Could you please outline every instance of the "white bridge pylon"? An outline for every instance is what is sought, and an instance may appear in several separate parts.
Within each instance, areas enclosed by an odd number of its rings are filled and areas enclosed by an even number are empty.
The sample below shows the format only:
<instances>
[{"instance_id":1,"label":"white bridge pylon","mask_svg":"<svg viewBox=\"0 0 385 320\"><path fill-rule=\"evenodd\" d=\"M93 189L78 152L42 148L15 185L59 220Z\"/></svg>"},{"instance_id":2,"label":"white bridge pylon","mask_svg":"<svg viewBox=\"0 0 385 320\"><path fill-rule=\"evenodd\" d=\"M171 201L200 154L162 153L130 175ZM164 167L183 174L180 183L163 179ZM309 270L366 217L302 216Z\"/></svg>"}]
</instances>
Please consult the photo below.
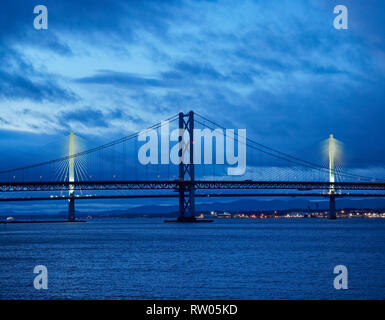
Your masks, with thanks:
<instances>
[{"instance_id":1,"label":"white bridge pylon","mask_svg":"<svg viewBox=\"0 0 385 320\"><path fill-rule=\"evenodd\" d=\"M73 130L70 131L69 140L69 164L68 168L69 172L68 171L69 182L75 182L74 158L75 151L74 138L74 134ZM69 187L69 195L70 199L67 201L69 201L68 214L68 221L74 221L75 219L75 211L74 190L74 185L70 184Z\"/></svg>"},{"instance_id":2,"label":"white bridge pylon","mask_svg":"<svg viewBox=\"0 0 385 320\"><path fill-rule=\"evenodd\" d=\"M329 179L330 185L329 192L330 196L329 201L329 207L328 218L331 219L336 219L336 212L335 193L335 189L334 185L335 181L335 166L334 164L336 148L334 139L333 134L330 134L329 139L329 144L328 148L329 152Z\"/></svg>"}]
</instances>

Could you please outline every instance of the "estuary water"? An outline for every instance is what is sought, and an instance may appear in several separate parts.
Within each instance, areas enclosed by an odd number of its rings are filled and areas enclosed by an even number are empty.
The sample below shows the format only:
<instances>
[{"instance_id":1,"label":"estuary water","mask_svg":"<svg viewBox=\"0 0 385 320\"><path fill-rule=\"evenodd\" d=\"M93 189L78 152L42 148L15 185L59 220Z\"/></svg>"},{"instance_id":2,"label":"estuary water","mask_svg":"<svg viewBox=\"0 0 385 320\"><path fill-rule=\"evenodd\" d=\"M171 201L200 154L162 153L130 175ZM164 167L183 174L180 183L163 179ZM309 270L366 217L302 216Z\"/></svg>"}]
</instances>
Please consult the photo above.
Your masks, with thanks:
<instances>
[{"instance_id":1,"label":"estuary water","mask_svg":"<svg viewBox=\"0 0 385 320\"><path fill-rule=\"evenodd\" d=\"M334 221L323 219L258 219L252 220L218 219L211 223L187 224L164 223L161 219L136 219L117 218L113 219L97 219L84 223L14 224L0 225L0 299L7 299L385 299L385 219L341 219ZM348 270L348 290L336 290L333 285L334 277L333 270L336 265L345 265ZM33 285L34 276L33 270L36 265L45 265L48 271L48 290L36 290Z\"/></svg>"}]
</instances>

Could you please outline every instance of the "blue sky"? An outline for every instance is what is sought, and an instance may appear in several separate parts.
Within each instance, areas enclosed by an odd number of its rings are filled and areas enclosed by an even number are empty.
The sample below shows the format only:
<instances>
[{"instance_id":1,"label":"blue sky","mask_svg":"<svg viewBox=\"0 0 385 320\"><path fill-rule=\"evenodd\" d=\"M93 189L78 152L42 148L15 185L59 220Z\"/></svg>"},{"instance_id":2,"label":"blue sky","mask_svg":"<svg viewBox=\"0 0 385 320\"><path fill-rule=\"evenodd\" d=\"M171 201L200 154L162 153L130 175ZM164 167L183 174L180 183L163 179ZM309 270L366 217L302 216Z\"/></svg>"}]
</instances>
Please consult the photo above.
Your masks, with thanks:
<instances>
[{"instance_id":1,"label":"blue sky","mask_svg":"<svg viewBox=\"0 0 385 320\"><path fill-rule=\"evenodd\" d=\"M37 149L42 159L52 156L42 146L66 135L71 128L89 140L104 142L140 130L182 110L194 110L230 128L246 128L248 136L266 145L294 154L332 133L347 146L350 161L347 165L361 172L377 172L385 167L385 142L383 133L385 84L385 27L383 23L385 4L381 1L244 1L103 1L77 0L40 2L15 0L3 2L0 15L0 145L3 153L27 153ZM33 25L33 7L42 3L48 7L48 30L34 30ZM349 30L335 30L333 9L336 4L346 4L349 15ZM13 167L13 161L3 157L1 167Z\"/></svg>"}]
</instances>

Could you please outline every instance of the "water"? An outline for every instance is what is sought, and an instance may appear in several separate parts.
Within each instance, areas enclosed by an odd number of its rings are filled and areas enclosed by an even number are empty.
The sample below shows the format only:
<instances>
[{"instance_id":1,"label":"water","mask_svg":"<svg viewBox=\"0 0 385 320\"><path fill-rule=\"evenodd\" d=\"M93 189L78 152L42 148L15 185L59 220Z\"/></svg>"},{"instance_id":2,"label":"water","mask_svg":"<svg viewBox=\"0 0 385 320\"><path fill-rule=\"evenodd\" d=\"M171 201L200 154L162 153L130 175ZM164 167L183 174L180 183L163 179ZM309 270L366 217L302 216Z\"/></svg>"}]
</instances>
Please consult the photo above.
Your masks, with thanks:
<instances>
[{"instance_id":1,"label":"water","mask_svg":"<svg viewBox=\"0 0 385 320\"><path fill-rule=\"evenodd\" d=\"M341 219L333 222L323 219L290 219L220 220L206 224L166 224L157 219L102 219L78 224L24 224L0 225L0 298L5 299L385 299L385 219ZM348 268L348 290L335 290L333 286L333 267L341 263ZM33 268L41 263L48 268L48 290L36 290L33 286Z\"/></svg>"}]
</instances>

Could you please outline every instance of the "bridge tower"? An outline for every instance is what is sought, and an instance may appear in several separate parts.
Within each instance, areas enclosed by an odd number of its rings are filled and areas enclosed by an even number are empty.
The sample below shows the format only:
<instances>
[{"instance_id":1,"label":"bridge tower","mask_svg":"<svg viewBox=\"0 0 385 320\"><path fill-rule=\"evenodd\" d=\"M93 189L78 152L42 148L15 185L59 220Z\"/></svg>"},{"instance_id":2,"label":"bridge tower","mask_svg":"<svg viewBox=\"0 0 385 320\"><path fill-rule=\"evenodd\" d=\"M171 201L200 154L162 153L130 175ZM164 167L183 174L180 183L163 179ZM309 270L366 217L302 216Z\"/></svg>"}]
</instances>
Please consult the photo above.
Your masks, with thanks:
<instances>
[{"instance_id":1,"label":"bridge tower","mask_svg":"<svg viewBox=\"0 0 385 320\"><path fill-rule=\"evenodd\" d=\"M328 148L329 154L329 180L330 184L329 191L329 207L328 218L333 220L336 219L336 213L335 192L335 188L333 183L335 182L334 158L336 149L335 150L335 146L333 134L330 134L329 139L329 144Z\"/></svg>"},{"instance_id":2,"label":"bridge tower","mask_svg":"<svg viewBox=\"0 0 385 320\"><path fill-rule=\"evenodd\" d=\"M74 157L71 156L73 156L75 152L74 139L74 133L71 129L69 139L69 180L68 180L70 183L75 181L74 166ZM75 208L74 189L74 185L70 184L69 187L69 194L70 200L69 198L68 217L68 221L74 221L75 219Z\"/></svg>"},{"instance_id":3,"label":"bridge tower","mask_svg":"<svg viewBox=\"0 0 385 320\"><path fill-rule=\"evenodd\" d=\"M195 213L195 187L193 182L195 178L193 156L193 144L194 138L193 134L194 128L194 112L190 111L189 113L185 114L182 112L179 113L179 157L181 160L179 166L179 216L176 222L196 222ZM189 134L189 140L187 144L182 137L186 129ZM189 159L184 164L184 155L187 150L189 153Z\"/></svg>"}]
</instances>

